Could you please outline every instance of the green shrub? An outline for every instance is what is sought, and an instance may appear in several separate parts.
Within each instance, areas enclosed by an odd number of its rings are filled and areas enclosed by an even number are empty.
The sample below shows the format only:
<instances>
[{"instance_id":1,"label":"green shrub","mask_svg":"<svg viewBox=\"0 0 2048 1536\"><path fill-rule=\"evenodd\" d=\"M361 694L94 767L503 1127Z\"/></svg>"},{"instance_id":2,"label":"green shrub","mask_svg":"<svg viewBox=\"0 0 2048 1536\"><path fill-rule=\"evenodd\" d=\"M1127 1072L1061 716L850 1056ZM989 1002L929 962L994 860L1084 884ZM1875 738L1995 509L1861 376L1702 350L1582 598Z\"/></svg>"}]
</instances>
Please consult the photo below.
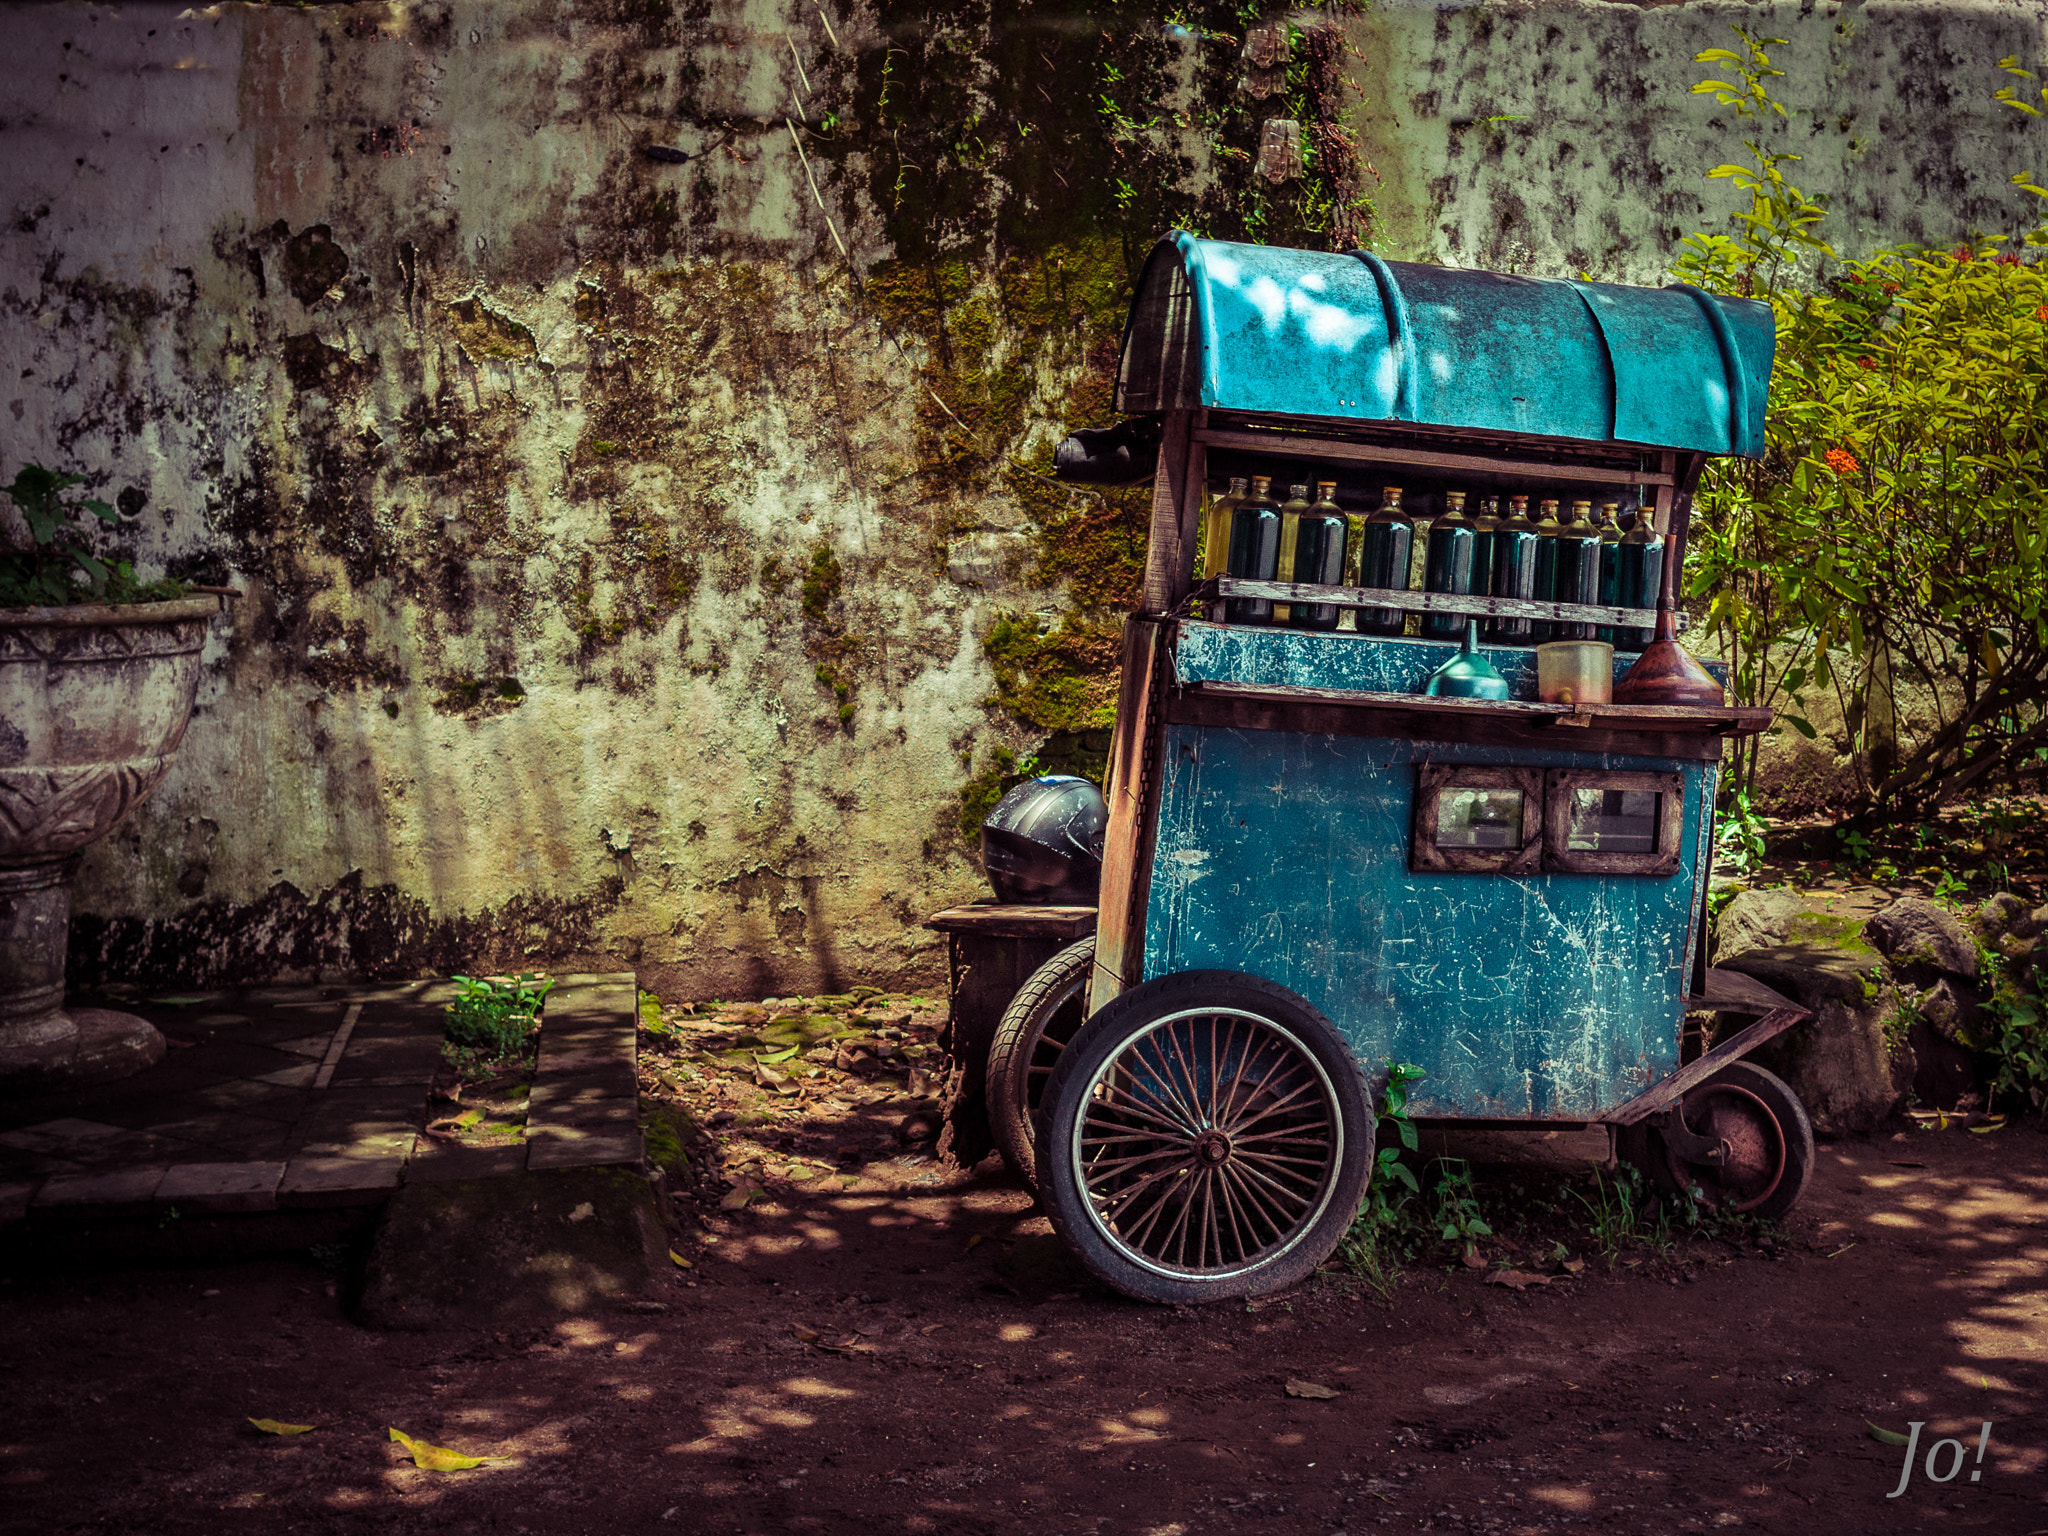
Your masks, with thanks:
<instances>
[{"instance_id":1,"label":"green shrub","mask_svg":"<svg viewBox=\"0 0 2048 1536\"><path fill-rule=\"evenodd\" d=\"M1790 727L1811 738L1805 700L1816 693L1837 696L1855 752L1849 810L1920 819L1951 798L2041 768L2048 755L2048 542L2040 517L2048 473L2048 224L1944 251L1906 246L1845 262L1818 233L1827 209L1787 177L1798 156L1767 147L1786 109L1770 96L1770 44L1736 28L1744 48L1699 54L1731 77L1693 88L1760 126L1746 161L1710 172L1751 197L1728 235L1694 234L1676 265L1677 276L1704 289L1767 301L1776 317L1777 360L1770 384L1765 457L1714 459L1701 481L1686 570L1689 596L1707 602L1705 622L1732 665L1737 696L1779 708ZM1897 699L1905 686L1921 687L1935 718L1924 726ZM1737 762L1737 782L1754 773L1754 740ZM2022 193L2048 197L2022 173L2011 180ZM2033 114L2009 88L1997 99Z\"/></svg>"},{"instance_id":2,"label":"green shrub","mask_svg":"<svg viewBox=\"0 0 2048 1536\"><path fill-rule=\"evenodd\" d=\"M446 1010L445 1040L486 1060L504 1059L521 1053L537 1026L540 1007L555 981L523 972L516 978L452 978L460 988L458 997Z\"/></svg>"}]
</instances>

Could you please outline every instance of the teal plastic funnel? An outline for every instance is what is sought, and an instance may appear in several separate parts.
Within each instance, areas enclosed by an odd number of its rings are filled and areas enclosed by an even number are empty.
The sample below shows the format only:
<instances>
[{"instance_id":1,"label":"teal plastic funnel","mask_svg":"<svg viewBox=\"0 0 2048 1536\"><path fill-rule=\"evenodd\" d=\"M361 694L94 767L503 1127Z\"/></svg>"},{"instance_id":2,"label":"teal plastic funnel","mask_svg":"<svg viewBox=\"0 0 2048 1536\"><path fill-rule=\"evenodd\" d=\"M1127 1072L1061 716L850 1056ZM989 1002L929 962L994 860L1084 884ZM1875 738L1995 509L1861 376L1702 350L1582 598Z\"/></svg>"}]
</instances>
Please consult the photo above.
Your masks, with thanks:
<instances>
[{"instance_id":1,"label":"teal plastic funnel","mask_svg":"<svg viewBox=\"0 0 2048 1536\"><path fill-rule=\"evenodd\" d=\"M1422 691L1429 696L1497 700L1508 700L1509 692L1507 681L1478 651L1478 619L1467 619L1464 638L1460 650L1431 674Z\"/></svg>"}]
</instances>

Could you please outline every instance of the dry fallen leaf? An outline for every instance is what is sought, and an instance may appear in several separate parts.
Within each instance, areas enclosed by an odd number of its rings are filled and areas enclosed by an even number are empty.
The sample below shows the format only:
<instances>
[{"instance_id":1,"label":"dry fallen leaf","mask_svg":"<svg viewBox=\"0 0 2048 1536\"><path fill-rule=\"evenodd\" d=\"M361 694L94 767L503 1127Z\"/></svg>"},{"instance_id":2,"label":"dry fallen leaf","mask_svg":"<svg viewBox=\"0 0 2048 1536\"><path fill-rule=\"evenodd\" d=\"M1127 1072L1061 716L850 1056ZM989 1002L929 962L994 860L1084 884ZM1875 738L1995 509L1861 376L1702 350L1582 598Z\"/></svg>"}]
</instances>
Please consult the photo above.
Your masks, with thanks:
<instances>
[{"instance_id":1,"label":"dry fallen leaf","mask_svg":"<svg viewBox=\"0 0 2048 1536\"><path fill-rule=\"evenodd\" d=\"M283 1436L294 1436L310 1432L317 1426L284 1423L273 1419L251 1417L247 1421L262 1433Z\"/></svg>"},{"instance_id":2,"label":"dry fallen leaf","mask_svg":"<svg viewBox=\"0 0 2048 1536\"><path fill-rule=\"evenodd\" d=\"M678 1253L673 1249L669 1249L668 1255L674 1265L679 1268L688 1269L693 1267L692 1262Z\"/></svg>"},{"instance_id":3,"label":"dry fallen leaf","mask_svg":"<svg viewBox=\"0 0 2048 1536\"><path fill-rule=\"evenodd\" d=\"M392 1426L387 1430L391 1440L401 1444L411 1456L415 1465L423 1470L442 1471L464 1470L484 1465L487 1458L469 1456L444 1447L435 1446L415 1438Z\"/></svg>"},{"instance_id":4,"label":"dry fallen leaf","mask_svg":"<svg viewBox=\"0 0 2048 1536\"><path fill-rule=\"evenodd\" d=\"M805 1343L818 1343L822 1336L816 1331L800 1325L792 1325L792 1332L796 1338Z\"/></svg>"},{"instance_id":5,"label":"dry fallen leaf","mask_svg":"<svg viewBox=\"0 0 2048 1536\"><path fill-rule=\"evenodd\" d=\"M1909 1444L1909 1437L1880 1427L1866 1420L1866 1428L1870 1438L1880 1443L1892 1446L1903 1446Z\"/></svg>"},{"instance_id":6,"label":"dry fallen leaf","mask_svg":"<svg viewBox=\"0 0 2048 1536\"><path fill-rule=\"evenodd\" d=\"M969 1237L965 1246L964 1252L971 1252L986 1240L985 1234L976 1234Z\"/></svg>"},{"instance_id":7,"label":"dry fallen leaf","mask_svg":"<svg viewBox=\"0 0 2048 1536\"><path fill-rule=\"evenodd\" d=\"M1548 1286L1551 1277L1511 1269L1491 1272L1486 1278L1485 1283L1504 1285L1520 1291L1532 1286Z\"/></svg>"},{"instance_id":8,"label":"dry fallen leaf","mask_svg":"<svg viewBox=\"0 0 2048 1536\"><path fill-rule=\"evenodd\" d=\"M566 1218L570 1223L580 1223L593 1217L595 1213L593 1202L586 1201L580 1203L572 1209Z\"/></svg>"},{"instance_id":9,"label":"dry fallen leaf","mask_svg":"<svg viewBox=\"0 0 2048 1536\"><path fill-rule=\"evenodd\" d=\"M1288 1379L1285 1385L1286 1395L1302 1399L1323 1400L1334 1399L1339 1395L1336 1390L1326 1386L1298 1379Z\"/></svg>"},{"instance_id":10,"label":"dry fallen leaf","mask_svg":"<svg viewBox=\"0 0 2048 1536\"><path fill-rule=\"evenodd\" d=\"M739 1210L744 1208L754 1199L764 1192L759 1184L751 1180L746 1180L737 1185L720 1200L720 1208L724 1210Z\"/></svg>"}]
</instances>

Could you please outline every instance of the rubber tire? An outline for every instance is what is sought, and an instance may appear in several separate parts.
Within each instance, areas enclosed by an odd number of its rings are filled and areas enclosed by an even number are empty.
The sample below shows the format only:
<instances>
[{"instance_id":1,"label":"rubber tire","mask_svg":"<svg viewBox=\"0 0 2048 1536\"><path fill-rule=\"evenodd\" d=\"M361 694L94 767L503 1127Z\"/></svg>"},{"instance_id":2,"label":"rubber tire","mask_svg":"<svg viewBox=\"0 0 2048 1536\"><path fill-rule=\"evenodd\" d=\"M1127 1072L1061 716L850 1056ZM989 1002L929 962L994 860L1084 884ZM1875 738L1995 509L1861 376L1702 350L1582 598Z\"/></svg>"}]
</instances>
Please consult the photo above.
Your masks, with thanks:
<instances>
[{"instance_id":1,"label":"rubber tire","mask_svg":"<svg viewBox=\"0 0 2048 1536\"><path fill-rule=\"evenodd\" d=\"M1752 1061L1740 1060L1727 1065L1685 1096L1688 1100L1710 1085L1727 1082L1755 1094L1769 1109L1786 1135L1785 1166L1775 1188L1762 1203L1740 1214L1764 1220L1779 1219L1797 1203L1811 1174L1815 1155L1815 1145L1810 1121L1797 1095L1782 1079ZM1646 1127L1645 1162L1660 1189L1679 1197L1687 1193L1667 1164L1664 1139L1652 1128Z\"/></svg>"},{"instance_id":2,"label":"rubber tire","mask_svg":"<svg viewBox=\"0 0 2048 1536\"><path fill-rule=\"evenodd\" d=\"M1056 953L1037 969L1013 997L996 1030L987 1060L986 1075L988 1116L996 1144L1006 1165L1036 1194L1034 1117L1038 1104L1030 1095L1029 1067L1041 1043L1048 1035L1063 1045L1071 1040L1085 1018L1085 989L1092 971L1095 942L1093 935Z\"/></svg>"},{"instance_id":3,"label":"rubber tire","mask_svg":"<svg viewBox=\"0 0 2048 1536\"><path fill-rule=\"evenodd\" d=\"M1176 1305L1202 1304L1279 1292L1303 1281L1334 1252L1361 1206L1372 1166L1375 1117L1366 1080L1346 1041L1323 1015L1292 991L1259 977L1226 970L1181 972L1152 980L1124 993L1087 1020L1063 1052L1045 1088L1038 1118L1035 1152L1042 1200L1055 1230L1087 1270L1109 1287L1142 1301ZM1252 1269L1214 1279L1160 1274L1125 1257L1096 1228L1072 1158L1067 1154L1088 1086L1105 1063L1158 1020L1189 1010L1242 1013L1286 1028L1306 1048L1330 1081L1344 1143L1329 1195L1303 1233L1289 1247Z\"/></svg>"}]
</instances>

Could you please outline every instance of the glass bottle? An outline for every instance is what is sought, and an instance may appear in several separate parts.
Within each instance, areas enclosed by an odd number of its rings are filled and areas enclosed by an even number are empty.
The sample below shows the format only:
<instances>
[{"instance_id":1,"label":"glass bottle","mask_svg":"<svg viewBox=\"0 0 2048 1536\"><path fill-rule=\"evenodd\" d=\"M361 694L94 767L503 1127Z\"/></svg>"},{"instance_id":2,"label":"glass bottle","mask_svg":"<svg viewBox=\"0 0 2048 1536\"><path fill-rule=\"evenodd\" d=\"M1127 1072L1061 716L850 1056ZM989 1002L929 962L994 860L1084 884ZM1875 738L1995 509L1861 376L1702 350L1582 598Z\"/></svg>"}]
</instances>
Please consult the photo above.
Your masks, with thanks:
<instances>
[{"instance_id":1,"label":"glass bottle","mask_svg":"<svg viewBox=\"0 0 2048 1536\"><path fill-rule=\"evenodd\" d=\"M1464 511L1466 492L1447 492L1445 513L1432 523L1427 538L1424 590L1462 596L1472 593L1476 528ZM1420 628L1424 638L1458 640L1466 628L1464 615L1425 613Z\"/></svg>"},{"instance_id":2,"label":"glass bottle","mask_svg":"<svg viewBox=\"0 0 2048 1536\"><path fill-rule=\"evenodd\" d=\"M1632 529L1622 536L1617 552L1619 571L1616 602L1622 606L1653 609L1657 606L1666 543L1656 530L1651 508L1638 507ZM1653 629L1617 627L1617 644L1619 648L1640 651L1650 643L1654 633Z\"/></svg>"},{"instance_id":3,"label":"glass bottle","mask_svg":"<svg viewBox=\"0 0 2048 1536\"><path fill-rule=\"evenodd\" d=\"M1309 510L1308 487L1304 483L1290 486L1289 500L1281 506L1281 530L1277 580L1294 581L1305 579L1295 575L1295 555L1301 517ZM1291 604L1276 602L1273 606L1273 621L1277 626L1291 623L1292 613Z\"/></svg>"},{"instance_id":4,"label":"glass bottle","mask_svg":"<svg viewBox=\"0 0 2048 1536\"><path fill-rule=\"evenodd\" d=\"M1534 532L1538 535L1535 559L1535 600L1545 602L1558 601L1558 539L1563 527L1558 518L1558 502L1552 498L1541 501ZM1538 644L1561 636L1561 626L1549 621L1537 620L1532 622L1532 640Z\"/></svg>"},{"instance_id":5,"label":"glass bottle","mask_svg":"<svg viewBox=\"0 0 2048 1536\"><path fill-rule=\"evenodd\" d=\"M1602 502L1596 507L1593 521L1600 538L1599 570L1596 601L1605 606L1618 605L1619 549L1622 533L1617 521L1618 503ZM1596 626L1596 635L1599 640L1612 644L1617 642L1617 629L1612 625Z\"/></svg>"},{"instance_id":6,"label":"glass bottle","mask_svg":"<svg viewBox=\"0 0 2048 1536\"><path fill-rule=\"evenodd\" d=\"M1201 578L1207 580L1227 573L1233 511L1247 494L1247 480L1241 476L1229 480L1229 491L1224 497L1212 499L1205 517L1203 533L1203 560Z\"/></svg>"},{"instance_id":7,"label":"glass bottle","mask_svg":"<svg viewBox=\"0 0 2048 1536\"><path fill-rule=\"evenodd\" d=\"M1269 476L1253 476L1249 495L1233 510L1227 574L1242 579L1270 581L1276 578L1280 544L1280 510L1269 494ZM1266 598L1231 598L1225 605L1228 622L1261 625L1273 623L1273 603Z\"/></svg>"},{"instance_id":8,"label":"glass bottle","mask_svg":"<svg viewBox=\"0 0 2048 1536\"><path fill-rule=\"evenodd\" d=\"M1299 518L1293 568L1296 583L1339 585L1344 580L1348 521L1334 502L1335 482L1318 482L1317 499ZM1291 622L1294 628L1333 632L1338 626L1340 609L1334 604L1293 604Z\"/></svg>"},{"instance_id":9,"label":"glass bottle","mask_svg":"<svg viewBox=\"0 0 2048 1536\"><path fill-rule=\"evenodd\" d=\"M1368 519L1361 537L1359 586L1392 590L1411 590L1411 552L1414 530L1401 505L1401 487L1384 487L1382 505ZM1367 634L1397 636L1405 633L1406 611L1397 609L1364 608L1358 612L1358 630Z\"/></svg>"},{"instance_id":10,"label":"glass bottle","mask_svg":"<svg viewBox=\"0 0 2048 1536\"><path fill-rule=\"evenodd\" d=\"M1537 526L1528 516L1528 497L1520 495L1509 498L1508 511L1492 535L1491 595L1526 601L1535 599L1536 587ZM1535 621L1525 617L1500 617L1492 620L1486 629L1487 638L1503 644L1530 645L1535 639Z\"/></svg>"},{"instance_id":11,"label":"glass bottle","mask_svg":"<svg viewBox=\"0 0 2048 1536\"><path fill-rule=\"evenodd\" d=\"M1481 499L1472 520L1475 531L1472 585L1470 590L1474 596L1487 596L1492 594L1492 571L1494 536L1500 525L1497 498L1490 496ZM1488 621L1483 616L1480 620L1483 631Z\"/></svg>"},{"instance_id":12,"label":"glass bottle","mask_svg":"<svg viewBox=\"0 0 2048 1536\"><path fill-rule=\"evenodd\" d=\"M1572 520L1562 526L1557 536L1556 577L1556 602L1589 604L1598 600L1601 547L1600 535L1590 519L1590 500L1575 500L1572 504ZM1593 640L1596 626L1589 623L1571 622L1557 625L1554 639Z\"/></svg>"}]
</instances>

